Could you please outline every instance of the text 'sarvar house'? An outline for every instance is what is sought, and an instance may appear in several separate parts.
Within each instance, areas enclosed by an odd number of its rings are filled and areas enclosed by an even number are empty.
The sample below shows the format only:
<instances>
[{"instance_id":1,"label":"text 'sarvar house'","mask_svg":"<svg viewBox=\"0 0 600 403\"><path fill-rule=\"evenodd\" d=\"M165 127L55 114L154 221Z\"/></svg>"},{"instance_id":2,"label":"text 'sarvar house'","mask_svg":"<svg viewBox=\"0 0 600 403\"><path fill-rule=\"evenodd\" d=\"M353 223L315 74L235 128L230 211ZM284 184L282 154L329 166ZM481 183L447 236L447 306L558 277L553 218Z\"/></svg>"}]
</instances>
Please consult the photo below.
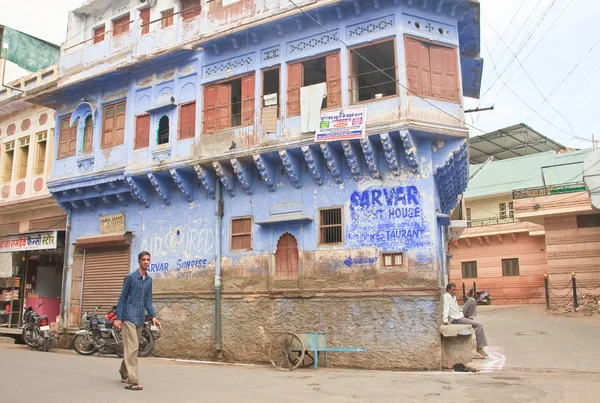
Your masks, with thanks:
<instances>
[{"instance_id":1,"label":"text 'sarvar house'","mask_svg":"<svg viewBox=\"0 0 600 403\"><path fill-rule=\"evenodd\" d=\"M467 184L467 128L464 124L463 97L478 97L482 65L479 55L479 3L475 1L247 1L209 2L191 1L125 2L106 10L109 0L95 0L71 12L67 41L62 49L58 89L45 95L46 102L57 107L57 139L49 189L70 216L73 259L68 323L76 327L82 309L116 303L124 275L135 266L139 250L151 251L155 304L166 334L157 345L157 355L250 362L266 361L271 335L281 331L326 331L331 345L367 347L367 353L332 355L331 364L369 368L437 369L441 366L440 319L440 290L447 275L447 238L450 233L449 213ZM366 127L353 133L339 131L340 123ZM77 131L77 147L66 147L72 129ZM338 119L331 121L319 121L323 113Z\"/></svg>"}]
</instances>

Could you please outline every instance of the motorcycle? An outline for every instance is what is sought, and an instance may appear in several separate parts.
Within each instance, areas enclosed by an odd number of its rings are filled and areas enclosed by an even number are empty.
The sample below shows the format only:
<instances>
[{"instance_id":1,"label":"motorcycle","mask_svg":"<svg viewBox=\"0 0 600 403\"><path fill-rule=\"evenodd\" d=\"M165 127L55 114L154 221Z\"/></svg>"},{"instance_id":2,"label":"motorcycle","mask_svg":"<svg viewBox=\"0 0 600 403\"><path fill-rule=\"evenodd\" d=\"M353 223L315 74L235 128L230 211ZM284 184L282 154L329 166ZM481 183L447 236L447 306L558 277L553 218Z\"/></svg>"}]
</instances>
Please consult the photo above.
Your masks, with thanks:
<instances>
[{"instance_id":1,"label":"motorcycle","mask_svg":"<svg viewBox=\"0 0 600 403\"><path fill-rule=\"evenodd\" d=\"M77 331L73 339L73 347L78 354L87 356L95 353L102 354L110 354L114 353L121 358L123 357L123 347L121 333L120 329L115 329L112 322L100 318L97 313L101 306L97 306L94 312L86 312L81 319L85 326L81 330Z\"/></svg>"},{"instance_id":2,"label":"motorcycle","mask_svg":"<svg viewBox=\"0 0 600 403\"><path fill-rule=\"evenodd\" d=\"M85 328L77 332L73 340L73 346L77 353L84 355L91 355L97 352L104 354L116 353L119 357L123 357L123 347L122 342L121 329L114 329L114 321L116 318L116 308L114 305L104 318L99 318L97 312L100 307L97 307L95 313L87 312L83 317L83 323L88 324ZM139 341L138 356L145 357L151 354L154 348L155 340L160 337L160 332L152 323L151 319L147 316L142 330L142 334Z\"/></svg>"},{"instance_id":3,"label":"motorcycle","mask_svg":"<svg viewBox=\"0 0 600 403\"><path fill-rule=\"evenodd\" d=\"M473 297L473 289L470 289L469 293L466 295L471 298L475 298L477 304L488 305L492 304L491 303L491 299L490 290L486 289L481 291L476 292L476 297Z\"/></svg>"},{"instance_id":4,"label":"motorcycle","mask_svg":"<svg viewBox=\"0 0 600 403\"><path fill-rule=\"evenodd\" d=\"M45 303L40 303L35 308L27 307L24 313L23 320L23 332L22 334L23 340L29 347L34 348L40 347L45 352L49 351L52 340L56 337L51 333L49 324L48 316L44 315L39 315L36 310Z\"/></svg>"}]
</instances>

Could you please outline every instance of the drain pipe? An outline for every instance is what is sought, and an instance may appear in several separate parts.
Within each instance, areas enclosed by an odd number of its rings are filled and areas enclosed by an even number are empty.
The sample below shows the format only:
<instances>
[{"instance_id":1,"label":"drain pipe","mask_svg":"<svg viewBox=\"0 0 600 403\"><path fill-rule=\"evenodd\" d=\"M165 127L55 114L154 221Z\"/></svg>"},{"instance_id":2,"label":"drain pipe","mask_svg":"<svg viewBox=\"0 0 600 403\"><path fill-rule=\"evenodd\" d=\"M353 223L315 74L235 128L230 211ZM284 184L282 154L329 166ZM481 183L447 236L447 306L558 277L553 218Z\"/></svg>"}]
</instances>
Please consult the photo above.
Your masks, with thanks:
<instances>
[{"instance_id":1,"label":"drain pipe","mask_svg":"<svg viewBox=\"0 0 600 403\"><path fill-rule=\"evenodd\" d=\"M68 313L67 314L68 307L68 296L69 294L67 290L68 286L68 276L71 272L69 265L70 246L71 218L72 206L69 206L67 213L67 219L65 233L65 241L63 261L63 274L62 278L61 301L61 328L65 330L65 332L68 327L67 319Z\"/></svg>"},{"instance_id":2,"label":"drain pipe","mask_svg":"<svg viewBox=\"0 0 600 403\"><path fill-rule=\"evenodd\" d=\"M216 182L215 196L216 200L215 215L215 284L215 339L216 349L219 353L221 350L221 261L222 219L224 211L220 180L217 177Z\"/></svg>"}]
</instances>

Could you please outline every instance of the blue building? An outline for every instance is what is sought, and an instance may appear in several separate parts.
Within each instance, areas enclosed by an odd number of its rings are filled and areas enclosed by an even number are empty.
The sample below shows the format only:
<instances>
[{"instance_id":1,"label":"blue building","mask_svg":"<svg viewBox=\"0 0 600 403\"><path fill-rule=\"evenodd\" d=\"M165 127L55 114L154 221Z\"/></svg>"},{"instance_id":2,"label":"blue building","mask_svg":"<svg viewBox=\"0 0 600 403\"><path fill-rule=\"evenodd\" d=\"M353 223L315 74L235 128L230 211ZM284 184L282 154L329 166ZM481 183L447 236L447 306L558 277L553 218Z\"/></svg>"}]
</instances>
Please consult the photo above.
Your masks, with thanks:
<instances>
[{"instance_id":1,"label":"blue building","mask_svg":"<svg viewBox=\"0 0 600 403\"><path fill-rule=\"evenodd\" d=\"M441 366L440 319L440 291L447 277L446 246L450 211L467 184L467 128L463 122L463 96L478 97L482 66L479 56L479 3L469 0L289 1L285 0L233 1L159 0L152 2L125 1L110 9L108 0L94 0L71 12L67 40L62 49L58 89L44 94L44 102L55 107L57 137L49 189L68 214L70 255L68 324L76 327L83 309L116 303L123 276L135 268L138 251L151 251L156 312L165 326L165 337L158 342L158 355L251 362L267 360L268 345L275 331L327 331L330 344L367 347L367 353L334 355L329 361L341 365L375 368L435 369ZM326 128L319 115L334 115L334 125L367 123L353 136L315 137L315 128Z\"/></svg>"}]
</instances>

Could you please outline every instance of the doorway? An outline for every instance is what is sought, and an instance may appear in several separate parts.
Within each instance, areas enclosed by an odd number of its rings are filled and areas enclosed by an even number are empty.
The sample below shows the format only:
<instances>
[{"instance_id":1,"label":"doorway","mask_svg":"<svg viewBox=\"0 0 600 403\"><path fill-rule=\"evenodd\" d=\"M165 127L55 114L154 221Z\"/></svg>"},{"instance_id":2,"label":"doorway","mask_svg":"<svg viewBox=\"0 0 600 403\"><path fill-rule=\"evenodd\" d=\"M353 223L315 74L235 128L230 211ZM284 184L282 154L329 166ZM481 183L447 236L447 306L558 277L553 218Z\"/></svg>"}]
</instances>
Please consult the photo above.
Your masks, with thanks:
<instances>
[{"instance_id":1,"label":"doorway","mask_svg":"<svg viewBox=\"0 0 600 403\"><path fill-rule=\"evenodd\" d=\"M275 273L275 277L278 279L298 279L298 264L299 260L298 243L295 237L289 233L285 233L279 238L275 255L276 268Z\"/></svg>"}]
</instances>

